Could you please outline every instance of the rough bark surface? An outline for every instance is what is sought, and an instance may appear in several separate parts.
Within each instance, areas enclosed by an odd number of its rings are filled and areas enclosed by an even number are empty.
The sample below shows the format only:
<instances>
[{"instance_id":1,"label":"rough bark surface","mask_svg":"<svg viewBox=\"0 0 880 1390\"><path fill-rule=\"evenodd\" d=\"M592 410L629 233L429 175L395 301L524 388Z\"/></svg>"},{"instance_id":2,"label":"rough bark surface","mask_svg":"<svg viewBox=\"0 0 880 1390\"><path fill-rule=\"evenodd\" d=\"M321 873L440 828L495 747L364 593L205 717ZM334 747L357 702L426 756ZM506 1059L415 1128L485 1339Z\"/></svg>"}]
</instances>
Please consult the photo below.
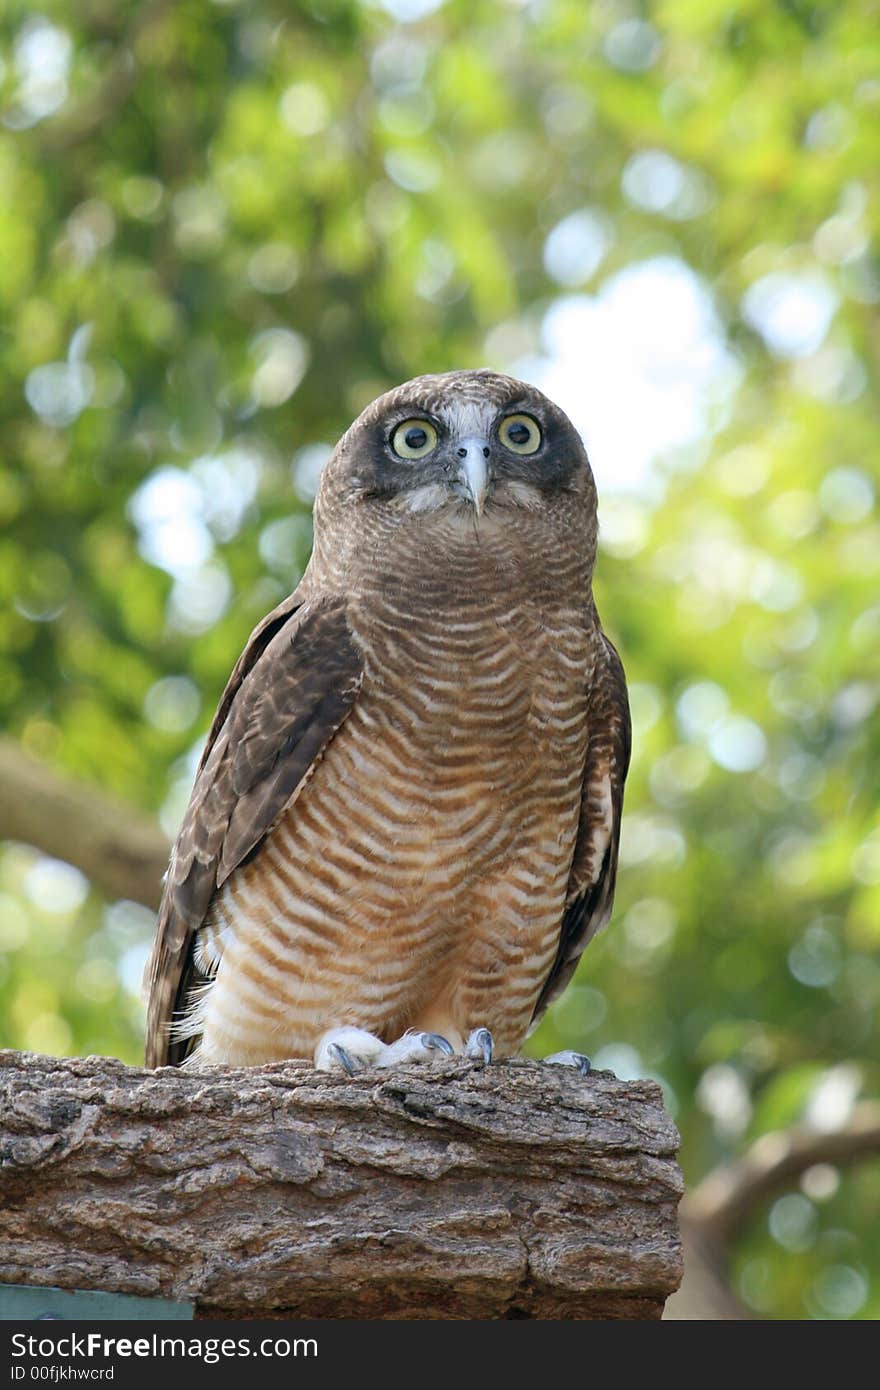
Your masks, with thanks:
<instances>
[{"instance_id":1,"label":"rough bark surface","mask_svg":"<svg viewBox=\"0 0 880 1390\"><path fill-rule=\"evenodd\" d=\"M106 1058L60 1059L0 1051L0 1282L98 1289L195 1301L198 1316L365 1318L658 1318L682 1274L676 1211L683 1185L675 1158L678 1137L655 1085L523 1061L481 1067L465 1061L347 1078L288 1063L241 1071L143 1071Z\"/></svg>"}]
</instances>

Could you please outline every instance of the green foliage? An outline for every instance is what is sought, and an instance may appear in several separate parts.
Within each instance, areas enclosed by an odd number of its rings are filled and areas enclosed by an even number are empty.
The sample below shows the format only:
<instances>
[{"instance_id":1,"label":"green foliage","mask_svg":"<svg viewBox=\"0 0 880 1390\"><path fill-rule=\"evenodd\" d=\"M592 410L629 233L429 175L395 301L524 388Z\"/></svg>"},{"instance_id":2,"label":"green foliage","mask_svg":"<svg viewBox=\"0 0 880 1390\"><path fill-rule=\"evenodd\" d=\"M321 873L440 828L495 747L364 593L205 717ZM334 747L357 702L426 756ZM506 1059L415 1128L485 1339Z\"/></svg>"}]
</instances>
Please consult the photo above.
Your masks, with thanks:
<instances>
[{"instance_id":1,"label":"green foliage","mask_svg":"<svg viewBox=\"0 0 880 1390\"><path fill-rule=\"evenodd\" d=\"M635 738L615 925L589 949L576 981L533 1040L535 1054L575 1045L616 1070L661 1077L683 1135L682 1164L691 1183L757 1135L807 1117L819 1125L878 1084L876 1021L880 992L880 725L880 523L877 516L878 143L880 35L875 8L858 0L772 3L450 0L420 6L350 0L44 3L39 14L10 0L0 48L0 382L0 719L32 753L161 815L173 833L200 740L230 667L254 622L298 579L309 551L309 476L355 412L383 389L419 372L486 363L504 368L540 353L543 314L562 293L595 296L623 270L658 257L679 258L709 288L731 373L692 444L666 449L640 492L602 491L599 605L632 682ZM0 1043L43 1050L141 1055L138 974L151 919L134 905L103 903L76 874L9 846L0 863ZM737 1248L739 1290L764 1316L875 1318L880 1312L877 1170L814 1177L755 1221ZM605 246L583 274L547 270L546 238L565 216L588 210ZM828 321L810 343L766 309L786 286L808 286ZM187 524L188 555L163 554L162 507Z\"/></svg>"}]
</instances>

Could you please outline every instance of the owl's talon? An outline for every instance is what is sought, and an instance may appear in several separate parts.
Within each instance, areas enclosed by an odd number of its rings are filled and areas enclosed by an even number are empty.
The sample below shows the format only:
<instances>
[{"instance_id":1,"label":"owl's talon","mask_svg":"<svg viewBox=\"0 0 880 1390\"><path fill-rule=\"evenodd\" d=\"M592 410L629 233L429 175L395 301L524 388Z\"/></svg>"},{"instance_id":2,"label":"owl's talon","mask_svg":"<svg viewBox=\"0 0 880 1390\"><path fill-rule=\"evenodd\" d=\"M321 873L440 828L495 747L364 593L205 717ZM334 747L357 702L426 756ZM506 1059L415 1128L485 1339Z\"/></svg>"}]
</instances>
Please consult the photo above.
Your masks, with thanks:
<instances>
[{"instance_id":1,"label":"owl's talon","mask_svg":"<svg viewBox=\"0 0 880 1390\"><path fill-rule=\"evenodd\" d=\"M407 1064L439 1061L437 1054L452 1056L455 1051L447 1039L436 1033L412 1031L406 1033L385 1049L376 1064L383 1069Z\"/></svg>"},{"instance_id":2,"label":"owl's talon","mask_svg":"<svg viewBox=\"0 0 880 1390\"><path fill-rule=\"evenodd\" d=\"M319 1041L314 1053L314 1066L319 1070L346 1072L349 1076L353 1076L376 1064L379 1058L386 1050L386 1046L379 1038L365 1030L352 1027L337 1027L326 1032Z\"/></svg>"},{"instance_id":3,"label":"owl's talon","mask_svg":"<svg viewBox=\"0 0 880 1390\"><path fill-rule=\"evenodd\" d=\"M356 1062L339 1043L330 1043L327 1048L328 1054L339 1061L346 1072L351 1076L364 1069L364 1064L360 1059Z\"/></svg>"},{"instance_id":4,"label":"owl's talon","mask_svg":"<svg viewBox=\"0 0 880 1390\"><path fill-rule=\"evenodd\" d=\"M472 1031L468 1038L465 1050L465 1054L469 1059L483 1062L486 1066L492 1062L494 1054L494 1040L489 1028L481 1027Z\"/></svg>"},{"instance_id":5,"label":"owl's talon","mask_svg":"<svg viewBox=\"0 0 880 1390\"><path fill-rule=\"evenodd\" d=\"M586 1076L591 1070L591 1062L587 1056L573 1050L565 1050L553 1054L544 1059L547 1064L567 1066L573 1068L578 1071L581 1076Z\"/></svg>"}]
</instances>

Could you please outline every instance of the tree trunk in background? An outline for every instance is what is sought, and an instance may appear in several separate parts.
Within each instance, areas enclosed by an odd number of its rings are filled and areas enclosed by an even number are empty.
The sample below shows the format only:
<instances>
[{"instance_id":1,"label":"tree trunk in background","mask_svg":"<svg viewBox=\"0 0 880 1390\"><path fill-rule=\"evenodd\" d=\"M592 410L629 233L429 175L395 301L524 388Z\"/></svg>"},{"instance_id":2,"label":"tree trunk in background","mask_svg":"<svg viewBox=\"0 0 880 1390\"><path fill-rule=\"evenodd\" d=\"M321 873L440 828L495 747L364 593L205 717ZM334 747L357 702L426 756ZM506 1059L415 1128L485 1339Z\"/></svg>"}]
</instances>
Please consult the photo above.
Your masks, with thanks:
<instances>
[{"instance_id":1,"label":"tree trunk in background","mask_svg":"<svg viewBox=\"0 0 880 1390\"><path fill-rule=\"evenodd\" d=\"M156 821L99 789L61 775L23 750L14 739L0 737L0 840L20 841L79 868L110 901L124 898L139 902L154 910L158 908L170 847Z\"/></svg>"}]
</instances>

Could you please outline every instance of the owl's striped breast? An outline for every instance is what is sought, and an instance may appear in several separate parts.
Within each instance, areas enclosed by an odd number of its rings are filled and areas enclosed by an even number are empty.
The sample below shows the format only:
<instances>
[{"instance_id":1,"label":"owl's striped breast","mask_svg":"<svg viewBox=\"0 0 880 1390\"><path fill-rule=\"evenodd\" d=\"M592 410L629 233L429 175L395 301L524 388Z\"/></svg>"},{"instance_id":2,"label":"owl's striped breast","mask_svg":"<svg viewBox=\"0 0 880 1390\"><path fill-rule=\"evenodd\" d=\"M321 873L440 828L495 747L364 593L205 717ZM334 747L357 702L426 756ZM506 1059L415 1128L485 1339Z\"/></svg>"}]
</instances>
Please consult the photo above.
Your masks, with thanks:
<instances>
[{"instance_id":1,"label":"owl's striped breast","mask_svg":"<svg viewBox=\"0 0 880 1390\"><path fill-rule=\"evenodd\" d=\"M457 1040L478 1025L491 1027L500 1053L518 1049L555 953L578 820L586 741L587 640L579 614L563 609L552 615L502 594L491 604L461 596L445 613L436 593L420 595L373 594L353 612L353 628L366 665L361 695L304 787L253 859L234 873L217 896L198 945L203 963L217 969L216 981L194 1013L191 1029L202 1032L199 1060L243 1063L310 1054L325 1029L350 1023L391 1040L411 1026L436 1028Z\"/></svg>"}]
</instances>

